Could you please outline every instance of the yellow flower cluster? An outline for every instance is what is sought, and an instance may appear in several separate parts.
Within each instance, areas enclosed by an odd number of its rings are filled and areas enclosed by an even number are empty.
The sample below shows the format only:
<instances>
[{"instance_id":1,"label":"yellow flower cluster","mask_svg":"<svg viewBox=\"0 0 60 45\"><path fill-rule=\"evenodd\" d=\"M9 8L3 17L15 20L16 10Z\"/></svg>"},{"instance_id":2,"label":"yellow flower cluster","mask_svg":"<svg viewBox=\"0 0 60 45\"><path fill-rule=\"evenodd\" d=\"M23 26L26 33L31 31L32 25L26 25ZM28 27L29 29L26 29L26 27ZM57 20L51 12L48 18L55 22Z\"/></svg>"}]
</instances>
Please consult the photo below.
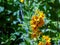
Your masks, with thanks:
<instances>
[{"instance_id":1,"label":"yellow flower cluster","mask_svg":"<svg viewBox=\"0 0 60 45\"><path fill-rule=\"evenodd\" d=\"M36 10L34 16L33 14L31 21L30 19L30 24L31 28L34 33L33 32L32 37L38 37L36 36L40 34L41 34L41 33L38 28L43 26L44 22L44 17L45 17L43 12L38 10ZM34 35L35 36L33 36L33 35Z\"/></svg>"},{"instance_id":2,"label":"yellow flower cluster","mask_svg":"<svg viewBox=\"0 0 60 45\"><path fill-rule=\"evenodd\" d=\"M51 42L51 38L49 36L45 36L45 34L42 38L46 41L46 43L42 42L43 41L39 42L39 44L37 45L51 45L50 40Z\"/></svg>"}]
</instances>

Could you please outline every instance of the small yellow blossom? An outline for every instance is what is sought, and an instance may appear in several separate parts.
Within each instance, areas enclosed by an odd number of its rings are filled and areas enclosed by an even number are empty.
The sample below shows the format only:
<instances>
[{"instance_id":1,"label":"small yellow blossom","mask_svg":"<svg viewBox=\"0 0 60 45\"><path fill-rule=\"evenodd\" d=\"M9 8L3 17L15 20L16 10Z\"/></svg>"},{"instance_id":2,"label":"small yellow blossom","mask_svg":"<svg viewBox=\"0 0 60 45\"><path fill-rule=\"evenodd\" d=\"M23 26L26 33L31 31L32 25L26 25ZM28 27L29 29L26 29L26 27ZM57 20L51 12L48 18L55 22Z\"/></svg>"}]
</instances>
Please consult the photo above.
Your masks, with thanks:
<instances>
[{"instance_id":1,"label":"small yellow blossom","mask_svg":"<svg viewBox=\"0 0 60 45\"><path fill-rule=\"evenodd\" d=\"M39 42L38 45L44 45L44 42Z\"/></svg>"},{"instance_id":2,"label":"small yellow blossom","mask_svg":"<svg viewBox=\"0 0 60 45\"><path fill-rule=\"evenodd\" d=\"M43 35L43 39L47 40L46 41L46 42L50 42L51 40L52 39L48 36Z\"/></svg>"},{"instance_id":3,"label":"small yellow blossom","mask_svg":"<svg viewBox=\"0 0 60 45\"><path fill-rule=\"evenodd\" d=\"M45 18L45 13L44 15L43 11L37 10L35 11L35 15L38 15L40 19L41 17L44 18Z\"/></svg>"},{"instance_id":4,"label":"small yellow blossom","mask_svg":"<svg viewBox=\"0 0 60 45\"><path fill-rule=\"evenodd\" d=\"M25 2L23 1L25 0L20 0L21 3Z\"/></svg>"},{"instance_id":5,"label":"small yellow blossom","mask_svg":"<svg viewBox=\"0 0 60 45\"><path fill-rule=\"evenodd\" d=\"M50 40L51 42L51 38L48 36L43 35L42 38L43 39L47 40L45 41L47 42L39 42L38 45L51 45Z\"/></svg>"},{"instance_id":6,"label":"small yellow blossom","mask_svg":"<svg viewBox=\"0 0 60 45\"><path fill-rule=\"evenodd\" d=\"M40 10L39 14L39 18L44 18L45 16L45 15L42 10L41 12Z\"/></svg>"},{"instance_id":7,"label":"small yellow blossom","mask_svg":"<svg viewBox=\"0 0 60 45\"><path fill-rule=\"evenodd\" d=\"M38 18L38 16L34 15L33 17L32 15L32 20L36 21Z\"/></svg>"}]
</instances>

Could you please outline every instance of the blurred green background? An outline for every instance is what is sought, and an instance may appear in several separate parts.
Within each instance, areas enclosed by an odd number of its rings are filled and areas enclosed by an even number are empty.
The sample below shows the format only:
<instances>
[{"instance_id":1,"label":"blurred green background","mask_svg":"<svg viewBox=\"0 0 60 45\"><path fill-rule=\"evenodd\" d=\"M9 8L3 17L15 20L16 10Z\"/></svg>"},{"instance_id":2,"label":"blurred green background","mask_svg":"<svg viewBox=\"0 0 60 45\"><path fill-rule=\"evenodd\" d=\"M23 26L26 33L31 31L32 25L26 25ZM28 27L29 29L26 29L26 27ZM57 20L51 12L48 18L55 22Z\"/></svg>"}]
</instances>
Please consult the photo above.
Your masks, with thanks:
<instances>
[{"instance_id":1,"label":"blurred green background","mask_svg":"<svg viewBox=\"0 0 60 45\"><path fill-rule=\"evenodd\" d=\"M60 0L24 0L22 3L21 0L0 0L0 45L38 45L38 40L39 42L40 38L36 40L31 39L30 36L30 31L31 33L30 29L31 31L30 27L30 23L29 25L32 15L33 15L35 10L38 9L44 12L46 17L44 20L45 22L44 26L43 26L40 28L44 35L49 35L52 39L51 44L52 42L52 45L54 45L54 44L57 45L59 43L60 39Z\"/></svg>"}]
</instances>

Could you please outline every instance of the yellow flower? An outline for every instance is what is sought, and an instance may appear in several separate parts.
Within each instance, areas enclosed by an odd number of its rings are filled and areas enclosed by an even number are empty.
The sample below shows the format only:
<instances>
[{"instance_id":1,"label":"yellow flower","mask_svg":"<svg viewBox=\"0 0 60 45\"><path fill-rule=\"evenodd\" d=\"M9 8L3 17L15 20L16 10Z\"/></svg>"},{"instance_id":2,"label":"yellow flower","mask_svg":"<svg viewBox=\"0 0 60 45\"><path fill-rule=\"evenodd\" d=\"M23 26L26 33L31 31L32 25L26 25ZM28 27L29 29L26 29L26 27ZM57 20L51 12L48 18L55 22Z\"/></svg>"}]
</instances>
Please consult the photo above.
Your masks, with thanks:
<instances>
[{"instance_id":1,"label":"yellow flower","mask_svg":"<svg viewBox=\"0 0 60 45\"><path fill-rule=\"evenodd\" d=\"M36 10L36 13L40 14L38 15L33 15L32 18L30 22L31 25L34 24L38 27L39 27L43 26L44 22L44 17L45 17L43 12L38 10Z\"/></svg>"},{"instance_id":2,"label":"yellow flower","mask_svg":"<svg viewBox=\"0 0 60 45\"><path fill-rule=\"evenodd\" d=\"M35 11L35 15L38 15L40 19L41 17L44 18L45 17L45 13L44 15L43 11L37 10Z\"/></svg>"},{"instance_id":3,"label":"yellow flower","mask_svg":"<svg viewBox=\"0 0 60 45\"><path fill-rule=\"evenodd\" d=\"M36 25L38 23L36 21L32 20L30 21L30 25Z\"/></svg>"},{"instance_id":4,"label":"yellow flower","mask_svg":"<svg viewBox=\"0 0 60 45\"><path fill-rule=\"evenodd\" d=\"M39 42L38 45L44 45L44 42Z\"/></svg>"},{"instance_id":5,"label":"yellow flower","mask_svg":"<svg viewBox=\"0 0 60 45\"><path fill-rule=\"evenodd\" d=\"M25 0L20 0L21 3L25 2L23 1Z\"/></svg>"},{"instance_id":6,"label":"yellow flower","mask_svg":"<svg viewBox=\"0 0 60 45\"><path fill-rule=\"evenodd\" d=\"M30 21L30 25L33 32L32 37L34 38L40 35L42 33L39 31L39 27L42 27L44 23L44 13L42 11L36 10L35 15L33 15Z\"/></svg>"},{"instance_id":7,"label":"yellow flower","mask_svg":"<svg viewBox=\"0 0 60 45\"><path fill-rule=\"evenodd\" d=\"M41 12L40 10L39 14L39 18L45 18L45 15L42 10Z\"/></svg>"},{"instance_id":8,"label":"yellow flower","mask_svg":"<svg viewBox=\"0 0 60 45\"><path fill-rule=\"evenodd\" d=\"M34 15L33 17L32 15L32 20L36 21L38 18L38 16Z\"/></svg>"},{"instance_id":9,"label":"yellow flower","mask_svg":"<svg viewBox=\"0 0 60 45\"><path fill-rule=\"evenodd\" d=\"M51 40L52 39L48 36L43 35L43 39L47 40L46 41L46 42L50 42Z\"/></svg>"}]
</instances>

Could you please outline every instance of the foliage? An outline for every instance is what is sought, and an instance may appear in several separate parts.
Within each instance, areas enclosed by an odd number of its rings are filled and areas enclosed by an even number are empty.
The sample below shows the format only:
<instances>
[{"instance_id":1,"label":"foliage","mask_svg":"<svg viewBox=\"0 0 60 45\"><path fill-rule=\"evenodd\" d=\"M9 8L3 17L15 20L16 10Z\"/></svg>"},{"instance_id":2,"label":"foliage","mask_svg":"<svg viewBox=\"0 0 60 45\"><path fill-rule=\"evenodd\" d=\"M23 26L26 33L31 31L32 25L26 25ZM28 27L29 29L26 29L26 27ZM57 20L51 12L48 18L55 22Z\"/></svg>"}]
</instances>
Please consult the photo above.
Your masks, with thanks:
<instances>
[{"instance_id":1,"label":"foliage","mask_svg":"<svg viewBox=\"0 0 60 45\"><path fill-rule=\"evenodd\" d=\"M0 0L0 45L19 45L17 44L22 45L38 45L39 44L39 40L40 41L43 39L42 36L45 35L49 36L51 39L51 44L56 44L57 45L60 39L60 0ZM38 29L43 33L41 35L39 34L38 38L37 38L32 39L31 36L32 32L33 34L31 27L30 26L30 22L35 13L36 10L43 11L44 15L45 13L44 25Z\"/></svg>"}]
</instances>

